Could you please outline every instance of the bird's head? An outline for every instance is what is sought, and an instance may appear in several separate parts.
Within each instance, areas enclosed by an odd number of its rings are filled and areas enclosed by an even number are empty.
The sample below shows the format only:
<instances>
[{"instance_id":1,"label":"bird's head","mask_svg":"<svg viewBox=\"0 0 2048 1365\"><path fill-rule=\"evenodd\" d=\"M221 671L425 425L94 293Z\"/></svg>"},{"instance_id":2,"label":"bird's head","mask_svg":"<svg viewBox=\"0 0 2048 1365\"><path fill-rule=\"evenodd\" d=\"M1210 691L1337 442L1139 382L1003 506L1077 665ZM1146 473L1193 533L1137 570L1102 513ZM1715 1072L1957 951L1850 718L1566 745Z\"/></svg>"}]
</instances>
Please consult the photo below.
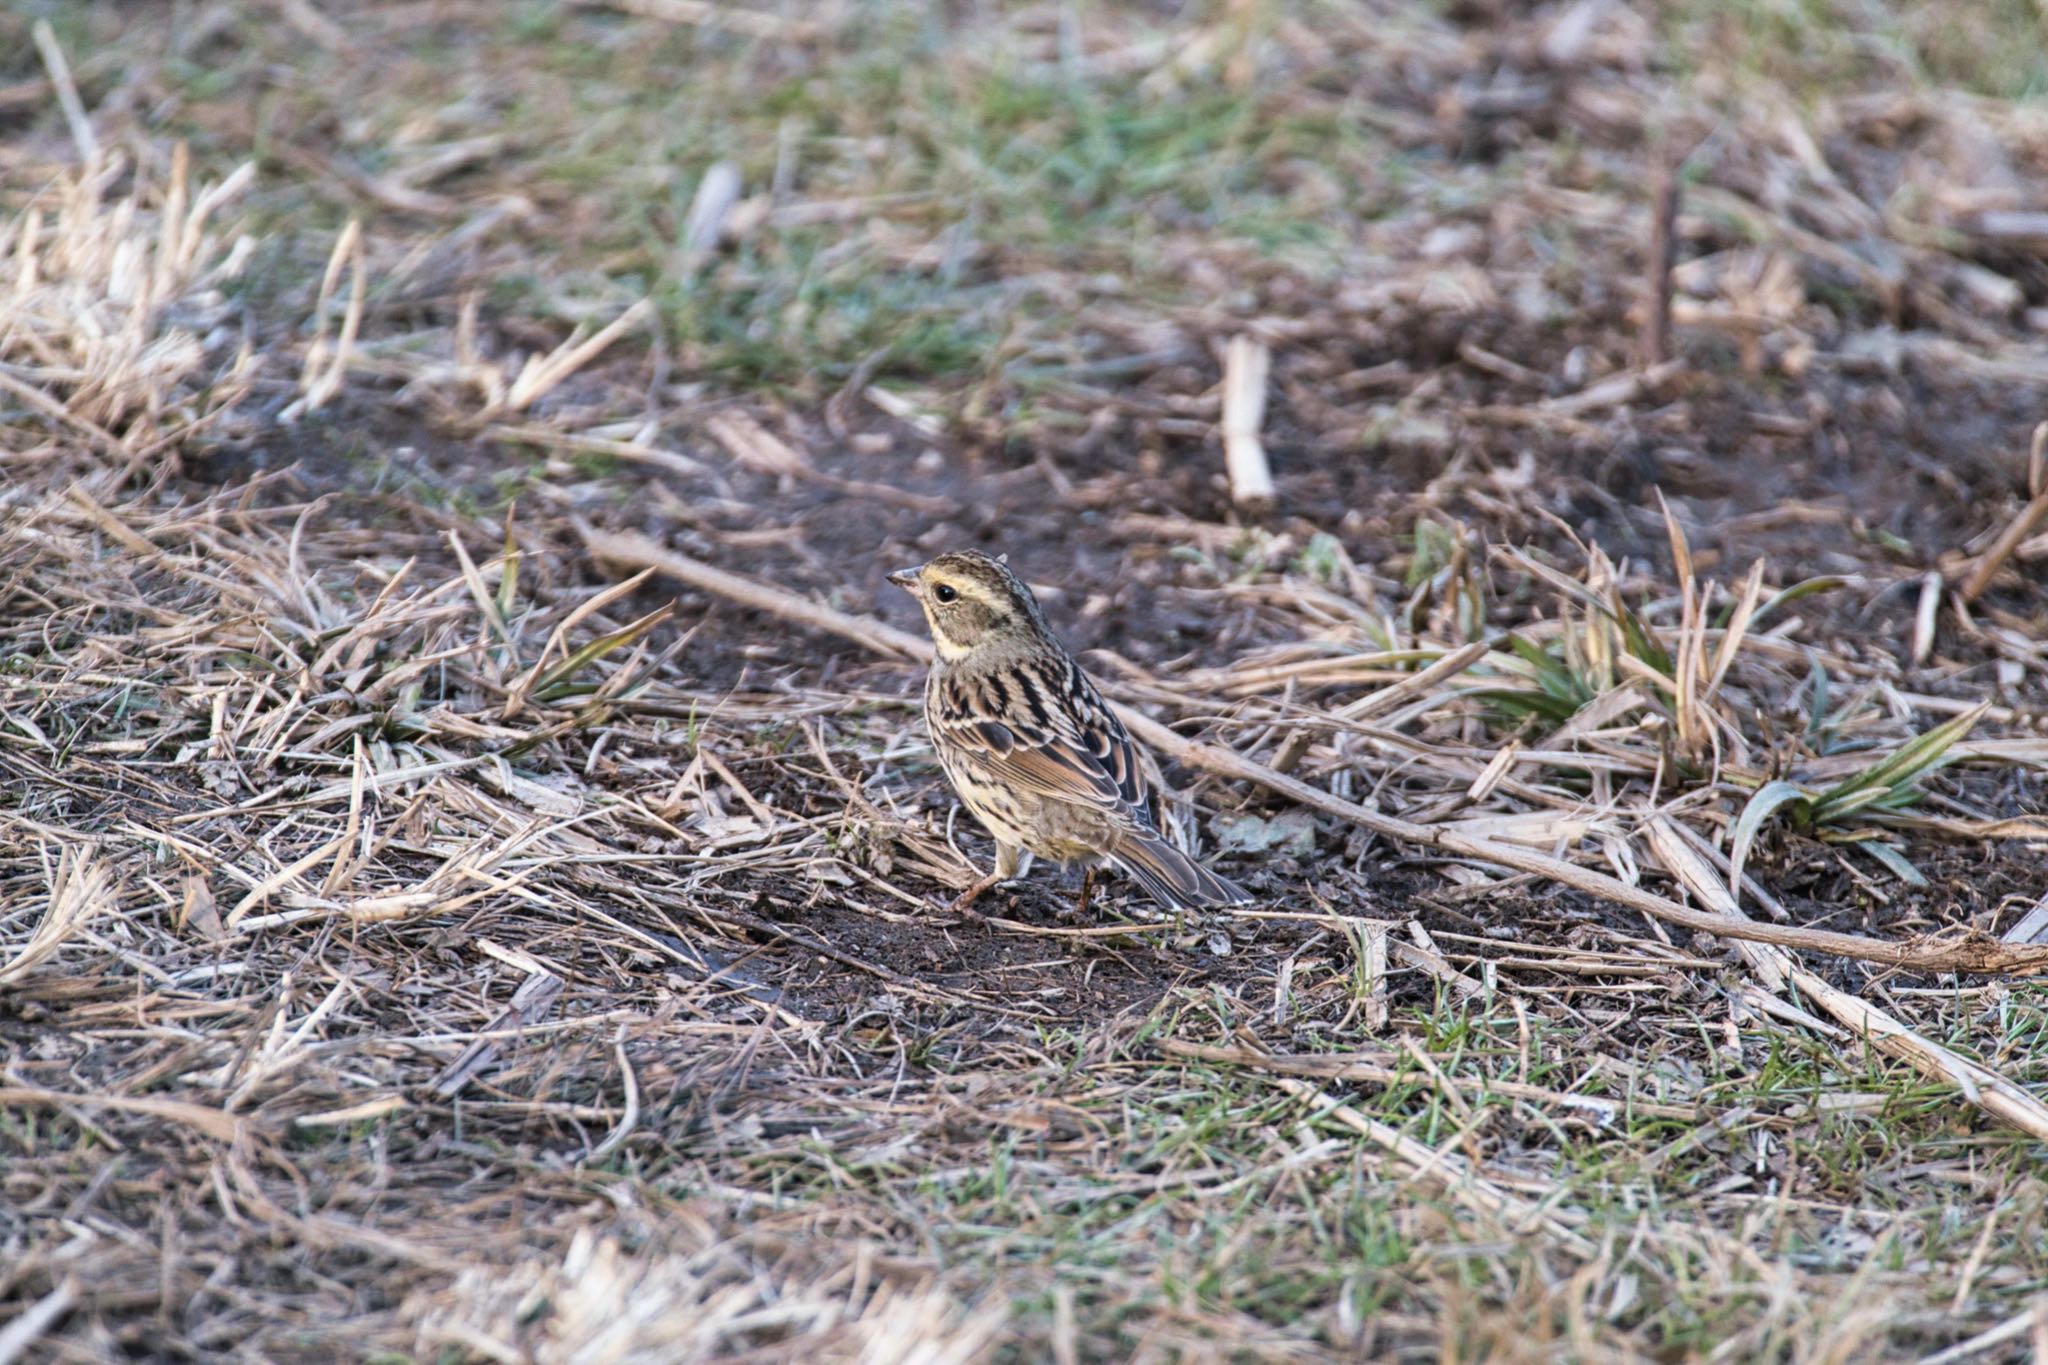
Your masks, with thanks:
<instances>
[{"instance_id":1,"label":"bird's head","mask_svg":"<svg viewBox=\"0 0 2048 1365\"><path fill-rule=\"evenodd\" d=\"M943 659L957 659L991 644L1030 639L1045 632L1044 622L1030 589L998 558L970 550L944 553L922 565L888 574L888 580L912 594L922 607L938 653Z\"/></svg>"}]
</instances>

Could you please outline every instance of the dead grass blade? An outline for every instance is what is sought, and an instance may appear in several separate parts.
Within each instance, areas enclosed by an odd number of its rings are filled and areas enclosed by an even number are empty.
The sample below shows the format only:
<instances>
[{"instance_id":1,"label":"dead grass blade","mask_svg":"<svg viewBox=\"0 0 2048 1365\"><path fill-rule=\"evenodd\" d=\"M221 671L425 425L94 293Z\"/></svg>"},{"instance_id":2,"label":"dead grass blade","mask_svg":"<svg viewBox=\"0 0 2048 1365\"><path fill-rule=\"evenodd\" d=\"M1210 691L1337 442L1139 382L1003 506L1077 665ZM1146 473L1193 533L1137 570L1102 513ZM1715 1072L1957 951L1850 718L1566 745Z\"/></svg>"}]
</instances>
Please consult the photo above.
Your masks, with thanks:
<instances>
[{"instance_id":1,"label":"dead grass blade","mask_svg":"<svg viewBox=\"0 0 2048 1365\"><path fill-rule=\"evenodd\" d=\"M1999 1347L2032 1335L2032 1359L2039 1360L2048 1346L2048 1298L2037 1298L2034 1302L1991 1327L1949 1347L1923 1356L1916 1365L1957 1365L1961 1362L1985 1356Z\"/></svg>"},{"instance_id":2,"label":"dead grass blade","mask_svg":"<svg viewBox=\"0 0 2048 1365\"><path fill-rule=\"evenodd\" d=\"M80 1297L80 1288L76 1277L67 1275L56 1286L0 1329L0 1365L12 1365L48 1330L63 1319Z\"/></svg>"},{"instance_id":3,"label":"dead grass blade","mask_svg":"<svg viewBox=\"0 0 2048 1365\"><path fill-rule=\"evenodd\" d=\"M337 237L323 276L315 306L315 335L303 358L300 402L287 410L292 416L318 411L340 390L360 332L368 286L368 273L360 219L351 218ZM333 299L344 270L350 277L349 294L336 339L330 344L328 336Z\"/></svg>"},{"instance_id":4,"label":"dead grass blade","mask_svg":"<svg viewBox=\"0 0 2048 1365\"><path fill-rule=\"evenodd\" d=\"M2021 1356L2048 1316L2013 1316L2048 1278L2039 1165L2039 982L1915 974L2004 931L1993 967L2039 966L2046 734L2043 592L2048 442L2015 483L2042 377L2044 207L2013 176L2043 161L2026 6L1811 6L1429 5L978 5L616 0L415 31L456 6L118 7L65 66L27 44L0 85L0 958L1 1086L0 1161L0 1354L537 1361L1451 1358L1828 1360ZM912 698L908 604L862 577L862 546L990 537L1065 590L1046 602L1202 791L1171 812L1270 904L1153 918L1113 883L1105 918L1064 928L1049 867L970 918L935 909L987 845L949 806ZM682 552L678 581L619 584L568 524L573 513ZM1231 459L1266 437L1283 520L1225 526ZM1647 264L1673 370L1623 375L1655 342L1611 269L1662 227ZM67 848L104 873L104 908L62 935L55 912ZM1658 124L1712 134L1647 200ZM338 196L374 203L320 296ZM262 142L261 212L234 222L255 172L221 156ZM1753 919L1846 933L1773 945ZM654 312L587 352L646 293Z\"/></svg>"},{"instance_id":5,"label":"dead grass blade","mask_svg":"<svg viewBox=\"0 0 2048 1365\"><path fill-rule=\"evenodd\" d=\"M500 1035L538 1023L551 1011L564 986L562 979L544 970L536 970L523 981L504 1010L485 1027L483 1036L476 1039L429 1083L429 1089L441 1099L452 1099L497 1058L498 1038L488 1035Z\"/></svg>"},{"instance_id":6,"label":"dead grass blade","mask_svg":"<svg viewBox=\"0 0 2048 1365\"><path fill-rule=\"evenodd\" d=\"M47 907L31 935L0 967L0 991L25 981L37 968L55 956L65 944L88 929L94 922L115 910L106 864L82 848L67 845L60 854L58 865L50 877Z\"/></svg>"},{"instance_id":7,"label":"dead grass blade","mask_svg":"<svg viewBox=\"0 0 2048 1365\"><path fill-rule=\"evenodd\" d=\"M224 1144L242 1145L254 1132L247 1119L222 1110L155 1096L71 1093L35 1087L0 1086L0 1106L10 1105L55 1108L108 1109L144 1115L183 1125Z\"/></svg>"},{"instance_id":8,"label":"dead grass blade","mask_svg":"<svg viewBox=\"0 0 2048 1365\"><path fill-rule=\"evenodd\" d=\"M2041 900L2007 931L2002 937L2004 942L2016 944L2048 943L2048 894L2044 894Z\"/></svg>"},{"instance_id":9,"label":"dead grass blade","mask_svg":"<svg viewBox=\"0 0 2048 1365\"><path fill-rule=\"evenodd\" d=\"M655 316L652 300L642 298L593 334L586 336L581 328L547 355L529 358L510 386L501 404L493 404L485 409L478 420L491 421L504 411L523 412L539 401L601 353L623 334Z\"/></svg>"},{"instance_id":10,"label":"dead grass blade","mask_svg":"<svg viewBox=\"0 0 2048 1365\"><path fill-rule=\"evenodd\" d=\"M1849 934L1791 926L1731 925L1718 917L1694 911L1611 877L1547 855L1486 838L1413 824L1381 815L1282 775L1224 748L1186 739L1148 717L1125 708L1120 714L1137 737L1187 766L1251 782L1277 794L1411 846L1453 853L1544 877L1684 928L1721 936L1883 963L1915 971L2029 975L2048 971L2048 951L2008 949L1980 934L1955 943L1889 942Z\"/></svg>"},{"instance_id":11,"label":"dead grass blade","mask_svg":"<svg viewBox=\"0 0 2048 1365\"><path fill-rule=\"evenodd\" d=\"M81 163L90 166L99 160L100 148L67 61L50 23L38 17L31 26L32 38L49 74Z\"/></svg>"},{"instance_id":12,"label":"dead grass blade","mask_svg":"<svg viewBox=\"0 0 2048 1365\"><path fill-rule=\"evenodd\" d=\"M209 229L210 219L252 183L253 166L245 166L193 196L188 185L189 156L174 148L167 184L136 171L127 196L109 201L110 189L131 175L119 153L98 157L25 196L22 209L0 235L11 248L12 268L0 280L0 388L55 423L84 436L98 451L133 463L212 424L238 404L258 366L256 354L226 326L235 309L219 287L236 277L254 245L244 236L225 247Z\"/></svg>"},{"instance_id":13,"label":"dead grass blade","mask_svg":"<svg viewBox=\"0 0 2048 1365\"><path fill-rule=\"evenodd\" d=\"M1814 973L1794 964L1788 973L1795 988L1880 1049L1907 1062L1930 1080L1954 1085L1966 1101L2038 1140L2048 1140L2048 1104L1994 1071L1920 1035L1874 1005L1835 987Z\"/></svg>"},{"instance_id":14,"label":"dead grass blade","mask_svg":"<svg viewBox=\"0 0 2048 1365\"><path fill-rule=\"evenodd\" d=\"M1966 604L1974 603L1989 586L1992 580L2017 548L2048 515L2048 487L2037 486L2030 489L2031 498L1978 559L1959 590L1960 599ZM2042 421L2033 430L2030 451L2030 469L2037 470L2043 466L2044 451L2048 451L2048 421Z\"/></svg>"}]
</instances>

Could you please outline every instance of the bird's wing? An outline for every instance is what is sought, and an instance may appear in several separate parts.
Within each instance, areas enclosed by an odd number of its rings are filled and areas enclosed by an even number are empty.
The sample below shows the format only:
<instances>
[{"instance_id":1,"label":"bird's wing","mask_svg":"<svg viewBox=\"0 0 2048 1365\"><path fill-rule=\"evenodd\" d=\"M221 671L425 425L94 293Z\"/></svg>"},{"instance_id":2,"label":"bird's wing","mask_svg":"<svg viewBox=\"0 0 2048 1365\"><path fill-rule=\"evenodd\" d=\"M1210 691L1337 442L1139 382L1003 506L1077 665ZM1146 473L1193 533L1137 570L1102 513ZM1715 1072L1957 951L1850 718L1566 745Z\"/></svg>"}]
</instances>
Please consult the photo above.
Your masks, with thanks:
<instances>
[{"instance_id":1,"label":"bird's wing","mask_svg":"<svg viewBox=\"0 0 2048 1365\"><path fill-rule=\"evenodd\" d=\"M1139 752L1127 731L1077 668L1068 662L1063 668L1024 666L1006 675L1008 686L1023 690L999 721L984 714L934 717L958 752L998 777L1044 797L1093 805L1116 817L1150 829L1149 786Z\"/></svg>"}]
</instances>

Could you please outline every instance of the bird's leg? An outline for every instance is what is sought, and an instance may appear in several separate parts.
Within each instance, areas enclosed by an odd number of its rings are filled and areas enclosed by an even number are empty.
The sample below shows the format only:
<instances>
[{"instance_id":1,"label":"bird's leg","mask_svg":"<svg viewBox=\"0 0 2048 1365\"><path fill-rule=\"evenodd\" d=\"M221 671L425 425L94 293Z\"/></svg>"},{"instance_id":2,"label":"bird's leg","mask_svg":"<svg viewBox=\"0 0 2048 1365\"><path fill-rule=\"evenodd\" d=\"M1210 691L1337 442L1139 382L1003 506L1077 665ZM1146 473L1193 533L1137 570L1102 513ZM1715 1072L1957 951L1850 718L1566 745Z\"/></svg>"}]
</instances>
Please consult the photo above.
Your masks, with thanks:
<instances>
[{"instance_id":1,"label":"bird's leg","mask_svg":"<svg viewBox=\"0 0 2048 1365\"><path fill-rule=\"evenodd\" d=\"M1021 847L997 841L997 857L992 878L997 882L1011 880L1018 876L1024 855Z\"/></svg>"},{"instance_id":2,"label":"bird's leg","mask_svg":"<svg viewBox=\"0 0 2048 1365\"><path fill-rule=\"evenodd\" d=\"M949 906L949 912L964 913L992 888L1017 876L1022 858L1022 851L1019 847L998 842L996 862L993 871L964 890Z\"/></svg>"},{"instance_id":3,"label":"bird's leg","mask_svg":"<svg viewBox=\"0 0 2048 1365\"><path fill-rule=\"evenodd\" d=\"M1097 878L1097 868L1091 864L1084 870L1084 878L1079 897L1073 912L1073 917L1077 919L1085 917L1090 905Z\"/></svg>"}]
</instances>

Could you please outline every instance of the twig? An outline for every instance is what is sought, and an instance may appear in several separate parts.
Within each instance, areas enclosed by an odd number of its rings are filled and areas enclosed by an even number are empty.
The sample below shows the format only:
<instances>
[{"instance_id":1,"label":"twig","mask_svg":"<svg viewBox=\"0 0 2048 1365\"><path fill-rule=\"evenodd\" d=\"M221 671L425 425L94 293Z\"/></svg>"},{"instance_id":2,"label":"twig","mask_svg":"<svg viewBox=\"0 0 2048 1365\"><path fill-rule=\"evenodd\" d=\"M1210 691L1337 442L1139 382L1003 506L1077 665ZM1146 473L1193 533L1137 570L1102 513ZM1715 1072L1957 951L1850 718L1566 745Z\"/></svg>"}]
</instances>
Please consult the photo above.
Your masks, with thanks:
<instances>
[{"instance_id":1,"label":"twig","mask_svg":"<svg viewBox=\"0 0 2048 1365\"><path fill-rule=\"evenodd\" d=\"M340 1127L358 1124L411 1109L410 1103L401 1095L384 1095L345 1108L300 1115L293 1119L293 1127L300 1130L324 1127Z\"/></svg>"},{"instance_id":2,"label":"twig","mask_svg":"<svg viewBox=\"0 0 2048 1365\"><path fill-rule=\"evenodd\" d=\"M930 657L926 641L882 622L856 617L814 602L783 589L716 568L663 547L639 533L602 531L577 518L571 522L592 554L601 559L638 566L650 566L693 587L829 634L839 635L880 654L912 660Z\"/></svg>"},{"instance_id":3,"label":"twig","mask_svg":"<svg viewBox=\"0 0 2048 1365\"><path fill-rule=\"evenodd\" d=\"M1681 360L1667 360L1642 370L1626 372L1602 380L1572 394L1542 401L1533 411L1552 417L1577 417L1600 409L1622 406L1655 391L1685 368Z\"/></svg>"},{"instance_id":4,"label":"twig","mask_svg":"<svg viewBox=\"0 0 2048 1365\"><path fill-rule=\"evenodd\" d=\"M519 442L603 455L653 466L673 474L687 476L702 475L710 468L700 461L676 451L579 433L557 432L539 424L487 426L480 434L482 438L503 442Z\"/></svg>"},{"instance_id":5,"label":"twig","mask_svg":"<svg viewBox=\"0 0 2048 1365\"><path fill-rule=\"evenodd\" d=\"M2039 1140L2048 1140L2048 1105L1997 1073L1918 1034L1868 1002L1836 988L1812 972L1793 964L1789 974L1797 989L1864 1036L1871 1045L1906 1062L1929 1079L1955 1085L1968 1102Z\"/></svg>"}]
</instances>

